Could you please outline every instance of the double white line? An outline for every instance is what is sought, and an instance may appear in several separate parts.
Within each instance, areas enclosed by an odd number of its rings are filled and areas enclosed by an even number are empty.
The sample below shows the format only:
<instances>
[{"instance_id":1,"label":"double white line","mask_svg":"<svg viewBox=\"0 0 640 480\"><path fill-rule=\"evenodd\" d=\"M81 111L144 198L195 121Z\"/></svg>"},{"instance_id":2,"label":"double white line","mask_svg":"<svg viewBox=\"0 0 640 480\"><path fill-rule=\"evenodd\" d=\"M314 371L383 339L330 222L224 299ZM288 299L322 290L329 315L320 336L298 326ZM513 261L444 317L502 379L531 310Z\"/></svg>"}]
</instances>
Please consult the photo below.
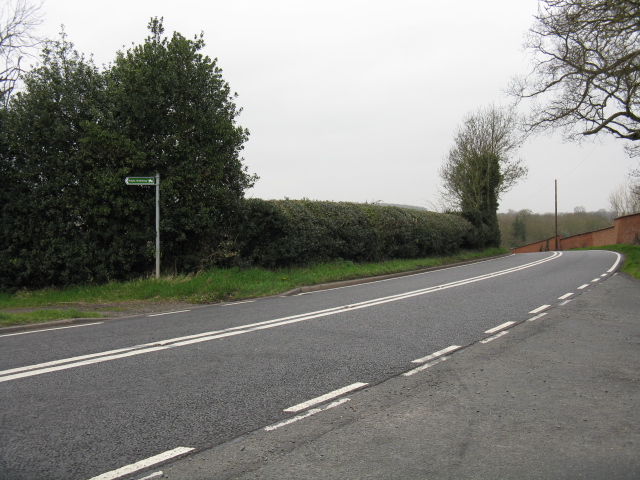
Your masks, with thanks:
<instances>
[{"instance_id":1,"label":"double white line","mask_svg":"<svg viewBox=\"0 0 640 480\"><path fill-rule=\"evenodd\" d=\"M256 323L215 331L181 337L120 349L69 358L33 365L0 371L0 383L73 368L165 350L219 339L306 321L406 299L477 282L527 269L558 258L562 253L554 252L551 256L519 266L475 277L418 290L348 305Z\"/></svg>"}]
</instances>

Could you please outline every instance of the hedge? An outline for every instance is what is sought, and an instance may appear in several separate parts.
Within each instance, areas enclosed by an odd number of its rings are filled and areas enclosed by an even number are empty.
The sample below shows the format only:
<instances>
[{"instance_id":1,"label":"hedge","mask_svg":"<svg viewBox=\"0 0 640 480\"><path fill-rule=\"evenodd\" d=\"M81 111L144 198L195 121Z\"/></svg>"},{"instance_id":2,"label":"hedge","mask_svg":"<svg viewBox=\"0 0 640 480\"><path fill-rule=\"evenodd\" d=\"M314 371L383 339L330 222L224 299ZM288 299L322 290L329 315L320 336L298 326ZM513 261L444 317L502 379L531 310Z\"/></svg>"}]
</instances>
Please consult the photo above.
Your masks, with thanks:
<instances>
[{"instance_id":1,"label":"hedge","mask_svg":"<svg viewBox=\"0 0 640 480\"><path fill-rule=\"evenodd\" d=\"M467 240L472 226L460 216L378 205L304 200L274 200L248 199L245 203L236 239L236 253L235 260L237 264L263 266L268 268L308 264L327 260L340 259L359 262L398 258L416 258L439 254L445 255L457 252Z\"/></svg>"}]
</instances>

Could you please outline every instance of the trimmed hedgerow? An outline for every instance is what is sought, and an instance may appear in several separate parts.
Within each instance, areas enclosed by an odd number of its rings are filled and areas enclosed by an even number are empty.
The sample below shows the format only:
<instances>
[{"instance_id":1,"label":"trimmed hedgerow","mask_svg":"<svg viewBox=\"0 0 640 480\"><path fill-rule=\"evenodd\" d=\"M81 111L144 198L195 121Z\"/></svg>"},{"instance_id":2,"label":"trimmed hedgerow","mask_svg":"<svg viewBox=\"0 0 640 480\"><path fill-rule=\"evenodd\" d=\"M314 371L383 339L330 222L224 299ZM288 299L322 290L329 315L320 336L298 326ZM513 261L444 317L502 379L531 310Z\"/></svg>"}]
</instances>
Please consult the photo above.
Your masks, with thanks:
<instances>
[{"instance_id":1,"label":"trimmed hedgerow","mask_svg":"<svg viewBox=\"0 0 640 480\"><path fill-rule=\"evenodd\" d=\"M399 258L415 258L439 254L451 254L459 250L471 228L470 224L460 216L386 206L340 202L300 200L269 200L251 199L246 201L237 238L237 261L242 264L275 267L307 264L334 259L352 260L357 262Z\"/></svg>"}]
</instances>

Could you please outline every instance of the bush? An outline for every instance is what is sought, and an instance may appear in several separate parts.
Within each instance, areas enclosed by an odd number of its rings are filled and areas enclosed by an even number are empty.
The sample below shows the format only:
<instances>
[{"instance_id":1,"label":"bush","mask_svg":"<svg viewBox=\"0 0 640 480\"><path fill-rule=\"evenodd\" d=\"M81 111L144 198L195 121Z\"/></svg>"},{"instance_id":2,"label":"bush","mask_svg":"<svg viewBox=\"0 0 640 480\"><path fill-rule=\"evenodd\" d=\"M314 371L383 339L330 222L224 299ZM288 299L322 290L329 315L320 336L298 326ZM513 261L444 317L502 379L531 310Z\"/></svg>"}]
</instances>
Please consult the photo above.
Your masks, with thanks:
<instances>
[{"instance_id":1,"label":"bush","mask_svg":"<svg viewBox=\"0 0 640 480\"><path fill-rule=\"evenodd\" d=\"M237 238L237 264L270 267L302 265L329 260L340 259L360 262L399 258L415 258L438 254L450 254L458 251L471 227L467 221L458 216L391 207L340 202L250 199L245 202Z\"/></svg>"}]
</instances>

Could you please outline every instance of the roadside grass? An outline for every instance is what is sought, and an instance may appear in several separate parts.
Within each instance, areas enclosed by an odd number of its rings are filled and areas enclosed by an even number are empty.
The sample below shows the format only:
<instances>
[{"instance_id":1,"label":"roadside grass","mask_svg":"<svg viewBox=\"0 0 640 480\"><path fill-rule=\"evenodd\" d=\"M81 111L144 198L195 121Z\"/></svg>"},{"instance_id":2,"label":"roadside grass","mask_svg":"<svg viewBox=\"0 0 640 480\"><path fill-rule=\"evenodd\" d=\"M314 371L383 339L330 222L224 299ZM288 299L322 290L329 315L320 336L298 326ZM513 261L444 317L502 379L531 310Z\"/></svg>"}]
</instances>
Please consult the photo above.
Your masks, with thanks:
<instances>
[{"instance_id":1,"label":"roadside grass","mask_svg":"<svg viewBox=\"0 0 640 480\"><path fill-rule=\"evenodd\" d=\"M579 249L577 250L606 250L615 251L624 255L625 259L620 269L620 271L628 274L634 278L640 279L640 245L618 244L614 245L611 245L599 247L594 247Z\"/></svg>"},{"instance_id":2,"label":"roadside grass","mask_svg":"<svg viewBox=\"0 0 640 480\"><path fill-rule=\"evenodd\" d=\"M504 248L494 248L481 251L466 251L453 256L406 260L394 260L377 263L356 263L348 261L334 261L305 267L271 270L260 268L249 268L213 269L195 274L166 276L159 279L143 278L127 282L117 282L96 286L81 286L58 289L51 288L33 291L20 291L14 294L0 293L0 326L42 322L55 319L84 318L101 316L93 312L82 311L82 304L113 304L128 302L161 302L214 303L275 295L298 287L403 272L485 258L508 253ZM9 313L7 309L20 309L45 307L35 312ZM81 310L67 310L66 306L76 307Z\"/></svg>"},{"instance_id":3,"label":"roadside grass","mask_svg":"<svg viewBox=\"0 0 640 480\"><path fill-rule=\"evenodd\" d=\"M93 312L85 312L75 309L59 310L61 309L46 309L20 313L6 313L0 312L0 327L19 325L44 322L53 320L57 320L77 318L99 318L103 316Z\"/></svg>"}]
</instances>

